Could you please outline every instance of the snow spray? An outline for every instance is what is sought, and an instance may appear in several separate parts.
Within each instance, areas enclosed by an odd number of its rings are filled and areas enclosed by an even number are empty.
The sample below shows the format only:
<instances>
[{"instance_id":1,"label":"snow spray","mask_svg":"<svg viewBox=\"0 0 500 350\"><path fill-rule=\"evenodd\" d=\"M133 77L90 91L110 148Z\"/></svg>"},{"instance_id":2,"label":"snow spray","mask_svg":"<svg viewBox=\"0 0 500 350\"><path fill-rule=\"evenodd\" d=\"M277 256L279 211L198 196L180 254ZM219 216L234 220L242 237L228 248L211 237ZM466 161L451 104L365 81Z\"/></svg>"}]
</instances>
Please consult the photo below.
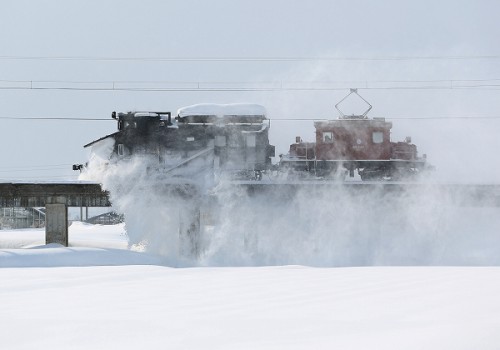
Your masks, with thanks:
<instances>
[{"instance_id":1,"label":"snow spray","mask_svg":"<svg viewBox=\"0 0 500 350\"><path fill-rule=\"evenodd\" d=\"M312 191L306 186L288 192L258 191L251 193L245 188L226 184L223 180L208 193L206 203L163 189L163 182L150 174L151 160L146 157L134 157L125 162L110 162L108 155L113 146L111 142L94 150L87 170L81 177L101 182L104 188L109 191L114 208L125 215L126 225L130 248L163 256L166 266L245 266L268 265L351 266L389 265L498 265L500 258L495 249L500 243L497 232L500 225L500 208L457 206L456 199L434 189L389 194L381 189L366 191L351 191L341 186L327 187ZM197 234L193 236L185 235L197 214L202 216Z\"/></svg>"}]
</instances>

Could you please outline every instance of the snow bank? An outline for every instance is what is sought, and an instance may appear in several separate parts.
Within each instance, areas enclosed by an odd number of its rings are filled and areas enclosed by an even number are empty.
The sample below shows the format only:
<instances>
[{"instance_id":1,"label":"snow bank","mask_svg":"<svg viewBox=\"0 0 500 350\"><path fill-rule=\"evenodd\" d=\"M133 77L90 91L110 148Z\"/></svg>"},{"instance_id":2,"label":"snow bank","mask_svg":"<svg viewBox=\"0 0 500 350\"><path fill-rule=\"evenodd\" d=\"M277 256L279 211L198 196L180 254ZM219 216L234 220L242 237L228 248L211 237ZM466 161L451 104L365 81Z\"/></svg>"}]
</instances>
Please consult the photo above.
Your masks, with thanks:
<instances>
[{"instance_id":1,"label":"snow bank","mask_svg":"<svg viewBox=\"0 0 500 350\"><path fill-rule=\"evenodd\" d=\"M162 264L162 259L156 256L128 250L128 238L125 233L123 224L113 225L92 225L80 222L73 222L69 229L69 248L56 244L45 245L45 234L44 229L35 229L0 231L0 248L5 248L0 251L0 267L46 267L79 266L128 265Z\"/></svg>"},{"instance_id":2,"label":"snow bank","mask_svg":"<svg viewBox=\"0 0 500 350\"><path fill-rule=\"evenodd\" d=\"M25 249L8 249L0 250L0 267L51 267L74 266L101 266L124 265L142 265L161 264L161 259L148 254L119 249L85 248L80 247L76 248L66 247L56 244L52 244Z\"/></svg>"},{"instance_id":3,"label":"snow bank","mask_svg":"<svg viewBox=\"0 0 500 350\"><path fill-rule=\"evenodd\" d=\"M90 247L103 248L124 249L128 249L128 237L125 231L124 224L110 225L94 225L76 221L73 221L68 228L69 247ZM38 229L28 229L0 230L0 249L26 248L27 247L40 246L45 244L45 228Z\"/></svg>"},{"instance_id":4,"label":"snow bank","mask_svg":"<svg viewBox=\"0 0 500 350\"><path fill-rule=\"evenodd\" d=\"M125 226L123 223L114 225L94 225L78 221L74 221L69 228L68 234L70 247L88 247L103 248L124 249L128 249L128 237L125 230Z\"/></svg>"},{"instance_id":5,"label":"snow bank","mask_svg":"<svg viewBox=\"0 0 500 350\"><path fill-rule=\"evenodd\" d=\"M443 267L353 268L306 268L294 266L249 268L198 268L176 269L154 266L121 266L117 267L0 269L2 312L0 319L0 334L3 348L12 350L23 349L157 349L333 349L352 350L357 349L460 350L471 349L494 350L500 343L500 268Z\"/></svg>"}]
</instances>

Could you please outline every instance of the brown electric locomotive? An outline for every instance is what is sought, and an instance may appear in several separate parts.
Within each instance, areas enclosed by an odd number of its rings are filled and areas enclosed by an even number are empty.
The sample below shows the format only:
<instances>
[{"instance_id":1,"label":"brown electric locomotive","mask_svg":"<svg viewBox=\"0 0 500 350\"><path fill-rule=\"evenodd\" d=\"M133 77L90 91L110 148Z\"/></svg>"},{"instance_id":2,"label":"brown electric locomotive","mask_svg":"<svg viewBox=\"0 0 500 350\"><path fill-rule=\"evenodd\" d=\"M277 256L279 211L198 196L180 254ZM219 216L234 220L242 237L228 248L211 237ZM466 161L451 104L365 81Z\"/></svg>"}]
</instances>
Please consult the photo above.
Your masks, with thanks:
<instances>
[{"instance_id":1,"label":"brown electric locomotive","mask_svg":"<svg viewBox=\"0 0 500 350\"><path fill-rule=\"evenodd\" d=\"M421 173L427 167L425 156L419 159L416 147L408 136L404 142L391 142L390 137L391 123L382 118L369 119L366 115L372 106L358 94L356 89L352 89L349 95L355 94L368 104L369 108L362 115L344 115L338 107L345 98L335 106L340 113L340 117L336 120L318 121L314 123L316 131L316 142L302 142L301 138L297 136L295 144L291 144L289 154L281 157L280 166L293 176L321 178L343 178L348 174L353 178L356 170L362 180L397 180L410 178Z\"/></svg>"}]
</instances>

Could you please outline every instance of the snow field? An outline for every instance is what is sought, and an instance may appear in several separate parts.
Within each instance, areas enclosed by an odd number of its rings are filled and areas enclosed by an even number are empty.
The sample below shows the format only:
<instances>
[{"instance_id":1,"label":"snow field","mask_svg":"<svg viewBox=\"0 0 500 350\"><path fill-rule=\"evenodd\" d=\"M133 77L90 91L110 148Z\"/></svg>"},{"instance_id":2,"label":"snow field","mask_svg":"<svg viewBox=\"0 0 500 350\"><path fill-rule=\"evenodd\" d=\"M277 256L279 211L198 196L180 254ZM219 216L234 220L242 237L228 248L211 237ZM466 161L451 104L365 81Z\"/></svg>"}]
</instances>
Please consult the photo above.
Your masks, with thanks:
<instances>
[{"instance_id":1,"label":"snow field","mask_svg":"<svg viewBox=\"0 0 500 350\"><path fill-rule=\"evenodd\" d=\"M115 267L0 268L2 311L0 322L0 335L4 349L107 349L165 348L184 349L312 349L368 349L498 349L500 342L500 267L381 267L345 268L311 268L296 266L239 268L190 268L176 269L158 266L119 266Z\"/></svg>"},{"instance_id":2,"label":"snow field","mask_svg":"<svg viewBox=\"0 0 500 350\"><path fill-rule=\"evenodd\" d=\"M183 349L311 349L368 349L500 349L500 267L449 266L395 267L340 267L318 268L293 265L250 267L216 267L176 268L166 267L164 257L124 249L128 243L124 225L107 226L91 225L74 222L70 227L70 247L36 245L45 238L43 230L24 230L0 231L0 298L2 305L0 320L0 338L3 349L110 349L164 348ZM465 216L455 224L465 237L452 252L471 251L483 265L492 259L496 240L479 239L482 234L492 238L496 220L487 220L493 209L473 210L476 226ZM485 251L485 242L493 242ZM25 245L28 249L13 248Z\"/></svg>"}]
</instances>

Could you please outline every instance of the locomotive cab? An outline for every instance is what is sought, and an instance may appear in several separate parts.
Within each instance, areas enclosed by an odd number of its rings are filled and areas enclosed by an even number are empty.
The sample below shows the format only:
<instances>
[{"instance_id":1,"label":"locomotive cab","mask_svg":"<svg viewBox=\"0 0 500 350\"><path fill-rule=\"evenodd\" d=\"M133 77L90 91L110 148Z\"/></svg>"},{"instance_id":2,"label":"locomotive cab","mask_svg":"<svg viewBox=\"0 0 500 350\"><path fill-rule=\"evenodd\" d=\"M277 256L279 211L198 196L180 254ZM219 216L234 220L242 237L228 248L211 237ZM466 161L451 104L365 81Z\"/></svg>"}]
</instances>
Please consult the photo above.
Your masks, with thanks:
<instances>
[{"instance_id":1,"label":"locomotive cab","mask_svg":"<svg viewBox=\"0 0 500 350\"><path fill-rule=\"evenodd\" d=\"M316 136L316 156L318 160L358 160L371 159L375 160L390 159L391 154L390 135L391 123L382 118L373 120L365 119L344 119L322 122L315 122Z\"/></svg>"},{"instance_id":2,"label":"locomotive cab","mask_svg":"<svg viewBox=\"0 0 500 350\"><path fill-rule=\"evenodd\" d=\"M113 134L115 141L115 154L120 157L127 156L134 154L150 154L159 156L159 149L157 145L162 136L167 133L166 127L172 126L171 117L171 112L134 112L120 113L112 112L112 118L117 120L118 133Z\"/></svg>"}]
</instances>

